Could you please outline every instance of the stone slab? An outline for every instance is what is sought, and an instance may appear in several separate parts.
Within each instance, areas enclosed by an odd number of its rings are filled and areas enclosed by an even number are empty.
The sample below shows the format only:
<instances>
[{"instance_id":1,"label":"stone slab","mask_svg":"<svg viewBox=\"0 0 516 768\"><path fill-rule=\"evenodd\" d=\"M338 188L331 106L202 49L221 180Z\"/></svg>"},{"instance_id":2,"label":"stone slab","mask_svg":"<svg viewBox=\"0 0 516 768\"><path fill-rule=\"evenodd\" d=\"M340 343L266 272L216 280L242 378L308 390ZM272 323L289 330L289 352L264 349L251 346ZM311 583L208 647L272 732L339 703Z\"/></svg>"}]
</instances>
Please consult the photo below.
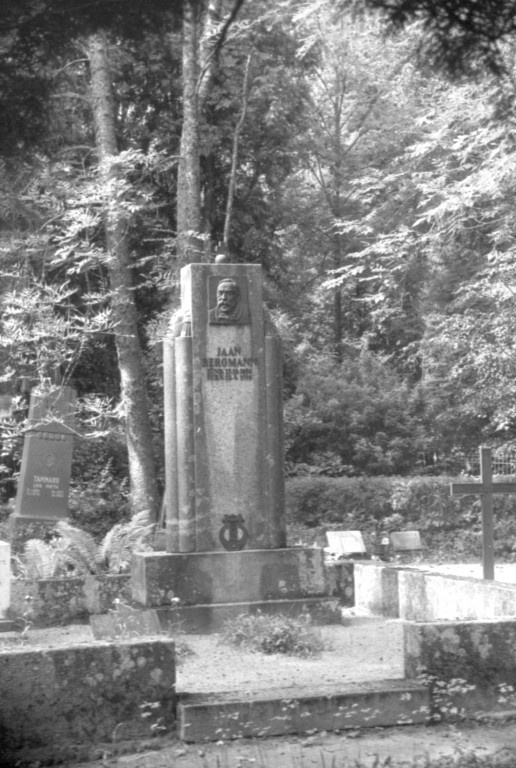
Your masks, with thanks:
<instances>
[{"instance_id":1,"label":"stone slab","mask_svg":"<svg viewBox=\"0 0 516 768\"><path fill-rule=\"evenodd\" d=\"M245 694L181 695L178 705L178 734L181 739L188 742L214 741L250 737L278 736L369 727L401 725L423 723L427 721L430 709L429 691L427 686L412 680L402 681L389 680L372 683L362 683L350 684L337 689L333 687L289 689L288 699L281 690L270 689L266 694L253 694L252 699L246 698Z\"/></svg>"},{"instance_id":2,"label":"stone slab","mask_svg":"<svg viewBox=\"0 0 516 768\"><path fill-rule=\"evenodd\" d=\"M146 641L93 642L36 651L22 646L0 651L0 677L2 681L2 696L0 700L0 765L11 765L20 749L53 748L56 754L67 745L75 743L109 742L152 735L151 724L161 718L166 727L172 723L175 706L175 646L170 640L157 639ZM144 702L156 703L149 719L142 716Z\"/></svg>"},{"instance_id":3,"label":"stone slab","mask_svg":"<svg viewBox=\"0 0 516 768\"><path fill-rule=\"evenodd\" d=\"M314 625L337 624L342 623L342 618L339 600L334 598L307 598L296 600L280 600L258 601L250 603L227 603L178 607L160 607L156 609L163 630L174 630L179 626L182 631L197 634L205 634L220 631L228 620L234 619L243 614L280 614L292 617L309 615Z\"/></svg>"},{"instance_id":4,"label":"stone slab","mask_svg":"<svg viewBox=\"0 0 516 768\"><path fill-rule=\"evenodd\" d=\"M141 606L151 607L178 604L182 606L240 602L260 602L268 600L295 599L326 596L327 590L323 550L316 548L293 547L280 549L246 550L238 552L201 552L182 554L155 552L139 552L134 554L132 566L132 599Z\"/></svg>"}]
</instances>

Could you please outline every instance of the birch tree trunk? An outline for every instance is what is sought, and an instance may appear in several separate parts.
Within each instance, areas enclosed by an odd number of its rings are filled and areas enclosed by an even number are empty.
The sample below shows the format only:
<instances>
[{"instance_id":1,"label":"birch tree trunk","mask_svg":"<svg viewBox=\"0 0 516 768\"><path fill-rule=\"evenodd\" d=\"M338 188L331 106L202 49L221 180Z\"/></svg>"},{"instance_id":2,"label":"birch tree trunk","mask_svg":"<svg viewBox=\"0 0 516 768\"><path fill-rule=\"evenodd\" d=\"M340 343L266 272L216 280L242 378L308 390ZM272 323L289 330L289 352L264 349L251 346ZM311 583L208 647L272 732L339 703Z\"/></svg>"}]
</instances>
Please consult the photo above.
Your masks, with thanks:
<instances>
[{"instance_id":1,"label":"birch tree trunk","mask_svg":"<svg viewBox=\"0 0 516 768\"><path fill-rule=\"evenodd\" d=\"M159 502L145 379L132 286L130 257L128 245L128 225L127 216L119 204L117 187L121 174L116 162L118 151L115 127L115 109L106 38L101 32L89 37L88 43L91 77L91 101L94 121L97 151L103 182L109 192L105 205L105 233L115 326L115 338L121 382L121 395L124 414L129 462L130 483L133 513L148 511L155 520L159 507Z\"/></svg>"}]
</instances>

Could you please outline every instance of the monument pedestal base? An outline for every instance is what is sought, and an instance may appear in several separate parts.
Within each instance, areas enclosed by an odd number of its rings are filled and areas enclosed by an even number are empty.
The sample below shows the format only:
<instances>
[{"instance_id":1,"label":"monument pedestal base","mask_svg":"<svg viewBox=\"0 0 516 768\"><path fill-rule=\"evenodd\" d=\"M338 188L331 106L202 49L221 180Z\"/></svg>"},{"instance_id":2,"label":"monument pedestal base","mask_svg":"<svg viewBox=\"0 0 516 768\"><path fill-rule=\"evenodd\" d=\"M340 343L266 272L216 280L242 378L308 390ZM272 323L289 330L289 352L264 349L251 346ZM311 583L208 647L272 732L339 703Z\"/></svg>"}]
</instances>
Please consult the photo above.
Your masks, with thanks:
<instances>
[{"instance_id":1,"label":"monument pedestal base","mask_svg":"<svg viewBox=\"0 0 516 768\"><path fill-rule=\"evenodd\" d=\"M321 598L303 599L230 603L179 607L160 607L156 609L163 630L173 630L178 627L188 634L207 634L220 631L226 622L243 614L283 615L293 618L308 615L314 625L341 623L341 609L337 598Z\"/></svg>"},{"instance_id":2,"label":"monument pedestal base","mask_svg":"<svg viewBox=\"0 0 516 768\"><path fill-rule=\"evenodd\" d=\"M185 553L143 552L134 554L131 586L133 599L142 606L156 608L164 626L181 621L181 627L193 632L209 632L219 628L226 619L245 613L285 613L289 615L310 614L316 623L340 623L339 598L329 596L322 549L297 547L283 549L247 550L236 552L205 552Z\"/></svg>"}]
</instances>

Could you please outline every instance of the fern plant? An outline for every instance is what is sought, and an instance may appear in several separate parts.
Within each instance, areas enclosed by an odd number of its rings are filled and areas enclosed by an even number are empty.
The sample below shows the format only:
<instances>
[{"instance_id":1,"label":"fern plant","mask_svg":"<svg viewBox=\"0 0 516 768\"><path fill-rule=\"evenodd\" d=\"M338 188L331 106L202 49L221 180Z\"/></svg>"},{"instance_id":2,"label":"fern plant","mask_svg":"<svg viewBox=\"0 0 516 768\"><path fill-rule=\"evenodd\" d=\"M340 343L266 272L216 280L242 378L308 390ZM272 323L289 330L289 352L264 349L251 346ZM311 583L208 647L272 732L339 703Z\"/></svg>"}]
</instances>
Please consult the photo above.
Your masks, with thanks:
<instances>
[{"instance_id":1,"label":"fern plant","mask_svg":"<svg viewBox=\"0 0 516 768\"><path fill-rule=\"evenodd\" d=\"M27 578L31 579L44 578L52 578L57 575L62 566L62 559L59 551L53 545L38 539L30 539L25 543L24 552L24 556L22 560L23 575Z\"/></svg>"},{"instance_id":2,"label":"fern plant","mask_svg":"<svg viewBox=\"0 0 516 768\"><path fill-rule=\"evenodd\" d=\"M155 528L155 524L151 522L148 512L142 512L135 515L129 522L117 524L110 529L98 547L97 556L97 562L102 565L111 573L121 573L129 570L132 553L137 550L143 551L152 549L151 542Z\"/></svg>"},{"instance_id":3,"label":"fern plant","mask_svg":"<svg viewBox=\"0 0 516 768\"><path fill-rule=\"evenodd\" d=\"M136 515L128 522L115 525L98 544L91 534L65 521L59 521L56 525L56 534L48 543L39 539L28 540L25 545L23 556L17 558L15 565L17 576L31 579L54 578L92 574L128 572L130 566L132 553L138 550L150 550L155 524L150 522L149 514L145 512Z\"/></svg>"}]
</instances>

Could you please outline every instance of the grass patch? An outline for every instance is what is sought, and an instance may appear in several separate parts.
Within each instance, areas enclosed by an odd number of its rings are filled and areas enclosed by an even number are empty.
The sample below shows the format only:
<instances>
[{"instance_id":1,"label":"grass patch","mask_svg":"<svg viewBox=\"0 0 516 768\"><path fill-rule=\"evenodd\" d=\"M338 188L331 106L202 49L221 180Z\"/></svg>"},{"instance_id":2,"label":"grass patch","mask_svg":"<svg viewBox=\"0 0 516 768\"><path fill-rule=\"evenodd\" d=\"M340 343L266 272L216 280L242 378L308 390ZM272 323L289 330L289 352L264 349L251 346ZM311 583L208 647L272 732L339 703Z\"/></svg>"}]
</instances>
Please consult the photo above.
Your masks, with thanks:
<instances>
[{"instance_id":1,"label":"grass patch","mask_svg":"<svg viewBox=\"0 0 516 768\"><path fill-rule=\"evenodd\" d=\"M282 653L302 657L311 657L321 652L325 647L322 635L311 625L310 617L295 618L282 615L266 615L258 613L256 614L244 614L227 621L223 627L222 636L223 641L246 650L268 654Z\"/></svg>"}]
</instances>

